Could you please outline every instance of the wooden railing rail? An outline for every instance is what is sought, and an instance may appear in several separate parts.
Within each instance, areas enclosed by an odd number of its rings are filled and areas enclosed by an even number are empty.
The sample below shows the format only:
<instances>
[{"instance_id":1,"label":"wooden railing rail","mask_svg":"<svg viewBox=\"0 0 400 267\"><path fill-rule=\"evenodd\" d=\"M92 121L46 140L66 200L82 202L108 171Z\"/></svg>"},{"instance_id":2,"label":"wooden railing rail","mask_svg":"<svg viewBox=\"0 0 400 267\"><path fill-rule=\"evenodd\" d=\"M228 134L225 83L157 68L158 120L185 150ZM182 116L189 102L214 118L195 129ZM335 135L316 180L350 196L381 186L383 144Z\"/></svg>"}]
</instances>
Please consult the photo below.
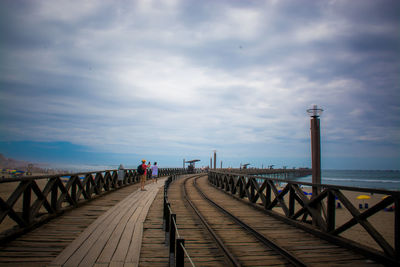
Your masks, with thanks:
<instances>
[{"instance_id":1,"label":"wooden railing rail","mask_svg":"<svg viewBox=\"0 0 400 267\"><path fill-rule=\"evenodd\" d=\"M328 240L358 251L387 264L400 264L400 191L395 191L321 184L314 184L310 183L246 175L240 173L224 172L210 170L208 178L210 183L216 187L238 198L245 199L254 206L262 209L271 215ZM369 217L389 207L393 207L394 232L394 246L368 221ZM378 203L361 211L355 207L342 191L351 191L372 194L380 194L385 195ZM382 251L374 249L344 238L338 235L356 225L362 226ZM336 226L336 218L337 201L341 202L346 210L351 214L351 219L342 225ZM302 186L310 186L317 187L320 193L311 197L303 191ZM281 190L277 187L277 183L286 184ZM274 208L283 210L283 212L272 211Z\"/></svg>"},{"instance_id":2,"label":"wooden railing rail","mask_svg":"<svg viewBox=\"0 0 400 267\"><path fill-rule=\"evenodd\" d=\"M66 210L77 207L84 202L89 201L104 194L139 181L139 177L135 169L126 169L122 170L109 170L68 174L63 174L0 179L0 185L4 192L7 187L10 193L2 192L0 196L0 224L1 230L0 239L1 243L5 243L19 235L61 214ZM159 176L165 176L180 173L184 173L186 169L178 168L159 168Z\"/></svg>"}]
</instances>

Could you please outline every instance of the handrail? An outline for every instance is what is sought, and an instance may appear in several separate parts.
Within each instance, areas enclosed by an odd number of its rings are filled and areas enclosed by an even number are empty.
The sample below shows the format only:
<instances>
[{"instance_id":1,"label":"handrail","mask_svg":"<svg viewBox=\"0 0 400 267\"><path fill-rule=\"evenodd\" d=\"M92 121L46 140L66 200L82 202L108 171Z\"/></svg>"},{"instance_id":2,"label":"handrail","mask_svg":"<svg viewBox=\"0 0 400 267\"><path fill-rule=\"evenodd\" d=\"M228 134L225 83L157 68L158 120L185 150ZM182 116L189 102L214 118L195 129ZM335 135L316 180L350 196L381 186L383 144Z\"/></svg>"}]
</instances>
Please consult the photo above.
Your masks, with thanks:
<instances>
[{"instance_id":1,"label":"handrail","mask_svg":"<svg viewBox=\"0 0 400 267\"><path fill-rule=\"evenodd\" d=\"M106 170L90 171L86 172L66 173L62 173L46 175L24 176L13 178L0 178L0 183L18 182L19 181L31 180L50 179L56 177L64 177L76 175L77 176L84 176L89 174L98 173L103 173L119 171L116 169L109 169L111 170ZM176 173L185 173L187 169L179 168L159 168L158 171L158 175L161 176L167 176ZM124 173L131 171L136 172L136 169L121 169L126 172Z\"/></svg>"},{"instance_id":2,"label":"handrail","mask_svg":"<svg viewBox=\"0 0 400 267\"><path fill-rule=\"evenodd\" d=\"M166 233L165 242L169 244L169 266L184 266L184 255L188 258L192 266L195 266L188 253L185 248L185 239L180 237L176 221L176 215L172 211L171 206L168 200L168 190L169 186L172 181L177 179L177 175L172 175L165 181L164 192L164 197L163 220L163 227Z\"/></svg>"},{"instance_id":3,"label":"handrail","mask_svg":"<svg viewBox=\"0 0 400 267\"><path fill-rule=\"evenodd\" d=\"M177 225L176 221L176 217L173 217L174 228L175 228L176 233L176 237L179 238L180 238L180 237Z\"/></svg>"},{"instance_id":4,"label":"handrail","mask_svg":"<svg viewBox=\"0 0 400 267\"><path fill-rule=\"evenodd\" d=\"M125 169L121 170L107 170L91 172L69 173L51 175L47 175L0 179L1 186L14 187L14 191L10 191L8 195L0 195L0 223L1 229L0 239L1 243L5 243L43 223L60 215L67 210L77 207L84 203L107 193L132 184L139 182L139 176L135 169ZM185 169L159 168L159 176L165 176L180 173L184 173ZM7 217L11 220L12 226L7 226L3 223Z\"/></svg>"},{"instance_id":5,"label":"handrail","mask_svg":"<svg viewBox=\"0 0 400 267\"><path fill-rule=\"evenodd\" d=\"M184 239L180 239L183 241L177 243L179 244L179 245L183 251L190 262L192 266L196 266L195 265L188 253L184 245ZM180 257L178 256L178 258L182 258ZM184 266L182 265L184 264L180 265L180 266Z\"/></svg>"},{"instance_id":6,"label":"handrail","mask_svg":"<svg viewBox=\"0 0 400 267\"><path fill-rule=\"evenodd\" d=\"M322 184L319 184L256 176L211 170L208 177L209 182L218 188L240 199L247 198L249 203L275 217L333 242L358 251L379 261L391 264L400 262L400 192L396 191ZM394 247L368 222L368 218L394 203ZM341 191L351 191L383 194L387 195L375 205L360 212ZM342 233L357 224L361 225L382 250L383 252L365 246L339 236ZM336 199L342 203L345 209L351 214L352 218L342 225L336 226L335 221L336 207ZM302 185L316 187L318 194L310 197L302 191ZM287 184L280 190L276 187L276 182ZM281 209L284 215L272 210L275 208ZM310 216L312 221L306 219Z\"/></svg>"},{"instance_id":7,"label":"handrail","mask_svg":"<svg viewBox=\"0 0 400 267\"><path fill-rule=\"evenodd\" d=\"M229 173L222 171L211 170L210 172L220 174L227 174L237 176L242 176L249 177L266 180L273 180L274 182L287 183L295 183L300 185L309 186L315 186L323 188L328 187L334 189L363 192L369 193L386 194L394 195L398 197L400 197L400 191L387 190L383 189L366 188L360 187L354 187L338 185L328 184L316 184L308 182L300 181L294 181L286 179L277 178L273 178L269 177L253 175L249 175L241 173L229 172Z\"/></svg>"}]
</instances>

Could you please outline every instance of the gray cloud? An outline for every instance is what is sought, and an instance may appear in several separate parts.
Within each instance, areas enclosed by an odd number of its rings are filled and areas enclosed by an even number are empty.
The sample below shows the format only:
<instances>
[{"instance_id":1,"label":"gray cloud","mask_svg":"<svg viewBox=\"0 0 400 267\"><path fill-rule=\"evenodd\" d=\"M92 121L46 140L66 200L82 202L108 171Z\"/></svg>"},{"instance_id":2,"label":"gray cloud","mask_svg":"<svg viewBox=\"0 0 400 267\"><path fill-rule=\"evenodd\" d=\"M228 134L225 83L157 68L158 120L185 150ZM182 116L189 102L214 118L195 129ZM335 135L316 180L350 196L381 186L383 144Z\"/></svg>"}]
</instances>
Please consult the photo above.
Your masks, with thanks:
<instances>
[{"instance_id":1,"label":"gray cloud","mask_svg":"<svg viewBox=\"0 0 400 267\"><path fill-rule=\"evenodd\" d=\"M187 154L191 151L208 154L210 149L217 148L249 156L270 153L279 156L304 154L309 137L309 123L305 111L313 102L322 105L326 111L322 117L323 135L327 143L338 146L325 152L332 153L351 142L361 142L366 151L399 151L399 113L398 54L400 42L397 12L400 6L397 1L266 1L262 2L228 1L118 1L112 2L90 1L82 3L58 1L28 1L24 2L4 1L0 5L0 31L3 37L0 46L2 62L0 68L1 140L65 141L113 152L151 149L150 143L161 153ZM265 147L274 147L273 151L265 152ZM376 149L381 143L386 149ZM290 142L293 152L286 146Z\"/></svg>"}]
</instances>

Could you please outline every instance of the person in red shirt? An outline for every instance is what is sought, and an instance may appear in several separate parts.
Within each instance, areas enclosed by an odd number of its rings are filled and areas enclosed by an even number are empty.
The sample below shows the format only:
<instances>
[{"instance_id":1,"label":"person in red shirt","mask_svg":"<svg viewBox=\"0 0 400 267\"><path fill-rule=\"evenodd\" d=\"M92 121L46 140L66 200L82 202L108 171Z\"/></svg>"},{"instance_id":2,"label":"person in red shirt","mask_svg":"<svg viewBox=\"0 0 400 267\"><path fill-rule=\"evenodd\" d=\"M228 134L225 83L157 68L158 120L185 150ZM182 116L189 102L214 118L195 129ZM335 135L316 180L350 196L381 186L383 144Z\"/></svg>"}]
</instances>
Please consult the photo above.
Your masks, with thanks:
<instances>
[{"instance_id":1,"label":"person in red shirt","mask_svg":"<svg viewBox=\"0 0 400 267\"><path fill-rule=\"evenodd\" d=\"M144 172L140 177L141 187L141 191L146 191L145 186L146 179L147 175L147 168L150 167L150 162L147 166L146 163L145 165L146 161L144 158L142 161L142 168L144 171Z\"/></svg>"}]
</instances>

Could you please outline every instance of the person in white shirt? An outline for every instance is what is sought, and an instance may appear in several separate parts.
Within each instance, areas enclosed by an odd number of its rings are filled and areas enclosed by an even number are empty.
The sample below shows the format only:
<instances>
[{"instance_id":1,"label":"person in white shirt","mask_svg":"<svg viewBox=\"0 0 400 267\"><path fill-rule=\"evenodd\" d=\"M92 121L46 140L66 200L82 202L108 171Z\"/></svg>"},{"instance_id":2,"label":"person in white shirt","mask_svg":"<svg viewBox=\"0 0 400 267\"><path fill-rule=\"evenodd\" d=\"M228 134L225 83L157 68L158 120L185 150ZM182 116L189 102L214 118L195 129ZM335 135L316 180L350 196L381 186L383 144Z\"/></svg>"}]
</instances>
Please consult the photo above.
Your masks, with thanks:
<instances>
[{"instance_id":1,"label":"person in white shirt","mask_svg":"<svg viewBox=\"0 0 400 267\"><path fill-rule=\"evenodd\" d=\"M154 162L154 165L151 166L151 171L152 179L153 183L157 183L158 171L158 169L157 162Z\"/></svg>"}]
</instances>

